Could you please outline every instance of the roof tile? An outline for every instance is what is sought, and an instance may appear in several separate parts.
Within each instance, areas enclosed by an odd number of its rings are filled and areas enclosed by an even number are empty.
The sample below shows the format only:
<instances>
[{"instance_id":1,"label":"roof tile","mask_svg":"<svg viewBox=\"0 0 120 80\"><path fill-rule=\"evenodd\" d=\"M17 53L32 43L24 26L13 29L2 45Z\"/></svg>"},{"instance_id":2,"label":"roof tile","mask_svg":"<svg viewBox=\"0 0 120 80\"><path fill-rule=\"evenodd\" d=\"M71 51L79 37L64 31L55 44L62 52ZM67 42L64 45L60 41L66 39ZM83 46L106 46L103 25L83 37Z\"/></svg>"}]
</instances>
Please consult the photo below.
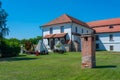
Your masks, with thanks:
<instances>
[{"instance_id":1,"label":"roof tile","mask_svg":"<svg viewBox=\"0 0 120 80\"><path fill-rule=\"evenodd\" d=\"M50 34L46 35L43 37L44 39L51 38L60 38L64 37L67 33L60 33L58 34Z\"/></svg>"},{"instance_id":2,"label":"roof tile","mask_svg":"<svg viewBox=\"0 0 120 80\"><path fill-rule=\"evenodd\" d=\"M105 33L116 32L120 32L120 25L116 25L114 26L112 27L114 28L109 28L109 26L97 27L93 28L96 32L97 33Z\"/></svg>"},{"instance_id":3,"label":"roof tile","mask_svg":"<svg viewBox=\"0 0 120 80\"><path fill-rule=\"evenodd\" d=\"M45 39L50 38L54 38L52 37L56 34L47 34L49 35L45 35L43 38Z\"/></svg>"},{"instance_id":4,"label":"roof tile","mask_svg":"<svg viewBox=\"0 0 120 80\"><path fill-rule=\"evenodd\" d=\"M50 22L42 26L45 27L58 24L69 23L73 22L77 24L81 25L88 28L93 29L91 28L84 22L70 16L66 14L63 15L59 17L54 20L53 20Z\"/></svg>"},{"instance_id":5,"label":"roof tile","mask_svg":"<svg viewBox=\"0 0 120 80\"><path fill-rule=\"evenodd\" d=\"M120 24L120 18L116 18L112 19L102 20L90 22L86 23L91 27L106 26L111 25Z\"/></svg>"},{"instance_id":6,"label":"roof tile","mask_svg":"<svg viewBox=\"0 0 120 80\"><path fill-rule=\"evenodd\" d=\"M60 34L56 34L55 33L54 38L60 38L64 37L67 33L58 33Z\"/></svg>"}]
</instances>

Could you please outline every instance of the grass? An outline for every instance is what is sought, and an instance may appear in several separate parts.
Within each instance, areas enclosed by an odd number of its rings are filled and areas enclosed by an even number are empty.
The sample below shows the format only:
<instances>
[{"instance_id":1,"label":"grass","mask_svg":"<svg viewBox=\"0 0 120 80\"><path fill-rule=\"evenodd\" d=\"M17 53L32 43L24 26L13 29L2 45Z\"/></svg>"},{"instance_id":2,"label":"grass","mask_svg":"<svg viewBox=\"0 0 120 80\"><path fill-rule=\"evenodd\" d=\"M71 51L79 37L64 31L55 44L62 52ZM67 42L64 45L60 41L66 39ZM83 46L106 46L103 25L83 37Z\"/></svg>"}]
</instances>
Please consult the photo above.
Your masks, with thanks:
<instances>
[{"instance_id":1,"label":"grass","mask_svg":"<svg viewBox=\"0 0 120 80\"><path fill-rule=\"evenodd\" d=\"M29 55L20 55L19 57L5 58L1 58L0 61L0 80L120 80L120 53L114 53L102 51L98 51L96 54L97 63L97 67L92 69L81 69L81 54L77 52L72 52L64 54L58 54L52 53L48 55L37 56Z\"/></svg>"}]
</instances>

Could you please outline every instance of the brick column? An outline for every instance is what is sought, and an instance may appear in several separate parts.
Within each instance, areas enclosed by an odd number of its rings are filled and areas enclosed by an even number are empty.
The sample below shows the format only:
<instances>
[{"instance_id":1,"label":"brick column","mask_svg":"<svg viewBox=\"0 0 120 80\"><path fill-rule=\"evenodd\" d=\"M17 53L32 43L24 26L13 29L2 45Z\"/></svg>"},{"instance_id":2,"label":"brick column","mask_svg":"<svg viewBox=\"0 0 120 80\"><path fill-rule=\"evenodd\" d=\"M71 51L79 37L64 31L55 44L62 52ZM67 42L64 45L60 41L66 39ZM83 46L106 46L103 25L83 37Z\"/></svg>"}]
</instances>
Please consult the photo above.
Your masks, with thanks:
<instances>
[{"instance_id":1,"label":"brick column","mask_svg":"<svg viewBox=\"0 0 120 80\"><path fill-rule=\"evenodd\" d=\"M82 68L92 68L96 66L95 52L95 35L93 34L84 34L82 35L81 35L82 49Z\"/></svg>"}]
</instances>

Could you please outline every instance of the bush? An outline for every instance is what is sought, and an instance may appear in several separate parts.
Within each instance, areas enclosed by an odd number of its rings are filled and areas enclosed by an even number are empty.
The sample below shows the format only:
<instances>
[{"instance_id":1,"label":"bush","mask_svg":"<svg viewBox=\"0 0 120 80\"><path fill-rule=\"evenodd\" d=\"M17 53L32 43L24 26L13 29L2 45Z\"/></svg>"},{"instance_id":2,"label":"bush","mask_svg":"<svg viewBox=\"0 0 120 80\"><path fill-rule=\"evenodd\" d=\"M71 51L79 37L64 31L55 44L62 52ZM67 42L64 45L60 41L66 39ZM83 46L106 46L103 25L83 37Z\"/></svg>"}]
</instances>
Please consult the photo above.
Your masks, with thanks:
<instances>
[{"instance_id":1,"label":"bush","mask_svg":"<svg viewBox=\"0 0 120 80\"><path fill-rule=\"evenodd\" d=\"M6 40L2 40L0 46L1 51L0 49L1 53L1 57L11 57L19 55L20 49L18 42L14 42Z\"/></svg>"}]
</instances>

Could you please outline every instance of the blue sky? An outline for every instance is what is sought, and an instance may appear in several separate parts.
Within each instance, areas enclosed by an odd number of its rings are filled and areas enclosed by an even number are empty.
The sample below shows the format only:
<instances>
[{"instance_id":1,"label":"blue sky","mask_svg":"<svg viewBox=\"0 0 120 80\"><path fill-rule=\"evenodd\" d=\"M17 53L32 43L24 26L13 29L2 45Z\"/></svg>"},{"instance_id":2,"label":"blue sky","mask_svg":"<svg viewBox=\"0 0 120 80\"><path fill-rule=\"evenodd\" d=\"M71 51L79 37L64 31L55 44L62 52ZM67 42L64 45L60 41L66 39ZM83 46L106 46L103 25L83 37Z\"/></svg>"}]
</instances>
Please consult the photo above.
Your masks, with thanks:
<instances>
[{"instance_id":1,"label":"blue sky","mask_svg":"<svg viewBox=\"0 0 120 80\"><path fill-rule=\"evenodd\" d=\"M120 17L120 0L1 0L3 4L2 3L2 8L4 8L7 12L9 15L7 20L8 20L7 24L10 30L10 35L6 37L11 38L17 38L19 39L28 38L26 39L31 38L42 35L42 33L40 29L39 30L39 26L44 24L65 13L70 15L78 19L86 22L98 20L113 18L117 18Z\"/></svg>"}]
</instances>

